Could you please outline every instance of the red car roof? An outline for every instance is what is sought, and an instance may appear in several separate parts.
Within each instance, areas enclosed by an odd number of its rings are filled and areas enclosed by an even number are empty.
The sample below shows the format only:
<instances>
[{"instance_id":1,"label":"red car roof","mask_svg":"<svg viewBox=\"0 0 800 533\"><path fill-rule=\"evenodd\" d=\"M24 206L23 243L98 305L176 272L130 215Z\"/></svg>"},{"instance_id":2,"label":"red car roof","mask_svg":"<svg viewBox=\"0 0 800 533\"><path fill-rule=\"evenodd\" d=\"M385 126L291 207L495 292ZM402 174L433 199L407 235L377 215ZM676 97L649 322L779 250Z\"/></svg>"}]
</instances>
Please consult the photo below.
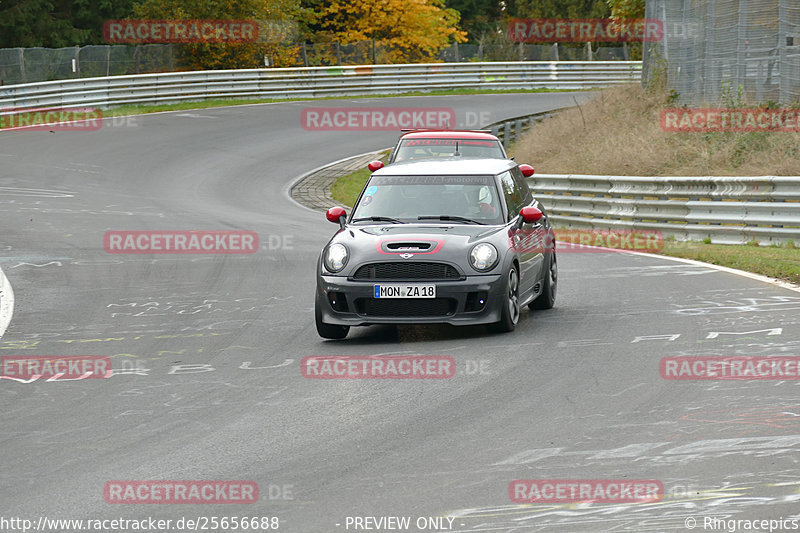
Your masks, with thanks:
<instances>
[{"instance_id":1,"label":"red car roof","mask_svg":"<svg viewBox=\"0 0 800 533\"><path fill-rule=\"evenodd\" d=\"M406 133L402 135L402 139L429 139L433 138L438 139L468 139L491 140L499 140L497 137L489 133L470 131L446 130L421 130Z\"/></svg>"}]
</instances>

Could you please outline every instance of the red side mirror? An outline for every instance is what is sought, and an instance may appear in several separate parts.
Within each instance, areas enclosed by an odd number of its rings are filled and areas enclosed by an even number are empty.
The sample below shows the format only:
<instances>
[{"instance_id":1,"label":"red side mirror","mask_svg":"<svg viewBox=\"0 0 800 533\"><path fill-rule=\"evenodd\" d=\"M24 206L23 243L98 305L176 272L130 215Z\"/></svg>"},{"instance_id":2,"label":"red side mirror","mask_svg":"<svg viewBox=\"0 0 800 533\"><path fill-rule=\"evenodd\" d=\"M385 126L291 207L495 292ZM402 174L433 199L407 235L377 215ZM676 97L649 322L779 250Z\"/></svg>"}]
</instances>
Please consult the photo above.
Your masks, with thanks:
<instances>
[{"instance_id":1,"label":"red side mirror","mask_svg":"<svg viewBox=\"0 0 800 533\"><path fill-rule=\"evenodd\" d=\"M519 168L525 178L532 176L534 173L534 168L531 166L527 164L521 164L520 163Z\"/></svg>"},{"instance_id":2,"label":"red side mirror","mask_svg":"<svg viewBox=\"0 0 800 533\"><path fill-rule=\"evenodd\" d=\"M331 207L326 213L327 220L333 223L340 223L341 217L346 217L346 211L341 207Z\"/></svg>"},{"instance_id":3,"label":"red side mirror","mask_svg":"<svg viewBox=\"0 0 800 533\"><path fill-rule=\"evenodd\" d=\"M378 160L376 160L371 162L368 165L368 169L372 172L374 172L384 167L384 163Z\"/></svg>"},{"instance_id":4,"label":"red side mirror","mask_svg":"<svg viewBox=\"0 0 800 533\"><path fill-rule=\"evenodd\" d=\"M529 206L527 207L523 207L520 211L520 215L525 223L531 223L539 221L543 217L543 213L539 209L534 207Z\"/></svg>"}]
</instances>

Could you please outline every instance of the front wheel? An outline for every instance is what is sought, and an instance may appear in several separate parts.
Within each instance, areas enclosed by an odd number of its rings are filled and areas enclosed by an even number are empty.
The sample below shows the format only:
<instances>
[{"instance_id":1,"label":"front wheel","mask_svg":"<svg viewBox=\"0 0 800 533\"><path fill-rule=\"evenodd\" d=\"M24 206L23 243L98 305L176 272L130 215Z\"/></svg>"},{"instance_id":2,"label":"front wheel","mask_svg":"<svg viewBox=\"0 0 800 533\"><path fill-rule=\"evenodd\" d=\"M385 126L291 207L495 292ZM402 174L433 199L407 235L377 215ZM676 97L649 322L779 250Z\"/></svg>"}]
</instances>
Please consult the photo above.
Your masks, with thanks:
<instances>
[{"instance_id":1,"label":"front wheel","mask_svg":"<svg viewBox=\"0 0 800 533\"><path fill-rule=\"evenodd\" d=\"M322 315L319 302L315 300L315 318L316 328L320 337L327 339L342 339L346 337L349 332L350 326L346 326L327 324L322 321Z\"/></svg>"},{"instance_id":2,"label":"front wheel","mask_svg":"<svg viewBox=\"0 0 800 533\"><path fill-rule=\"evenodd\" d=\"M553 308L555 303L557 286L557 260L555 250L550 254L550 263L543 284L543 292L534 301L529 304L529 309L534 310L544 310Z\"/></svg>"},{"instance_id":3,"label":"front wheel","mask_svg":"<svg viewBox=\"0 0 800 533\"><path fill-rule=\"evenodd\" d=\"M508 273L505 294L505 299L501 313L501 317L500 321L489 325L489 330L493 332L510 332L514 330L518 322L520 314L519 293L519 274L516 265L512 265Z\"/></svg>"}]
</instances>

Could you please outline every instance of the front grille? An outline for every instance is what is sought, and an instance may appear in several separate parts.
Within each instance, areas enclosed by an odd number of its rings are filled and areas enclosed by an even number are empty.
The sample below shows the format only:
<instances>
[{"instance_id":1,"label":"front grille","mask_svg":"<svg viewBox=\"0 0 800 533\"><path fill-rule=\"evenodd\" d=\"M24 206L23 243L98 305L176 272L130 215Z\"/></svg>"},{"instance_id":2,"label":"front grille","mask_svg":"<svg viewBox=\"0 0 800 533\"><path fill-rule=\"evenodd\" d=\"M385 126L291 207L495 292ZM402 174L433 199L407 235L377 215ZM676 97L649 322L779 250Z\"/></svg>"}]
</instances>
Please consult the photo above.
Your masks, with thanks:
<instances>
[{"instance_id":1,"label":"front grille","mask_svg":"<svg viewBox=\"0 0 800 533\"><path fill-rule=\"evenodd\" d=\"M379 317L438 317L454 315L457 305L457 300L450 298L412 299L380 299L360 298L355 301L356 312L361 315Z\"/></svg>"},{"instance_id":2,"label":"front grille","mask_svg":"<svg viewBox=\"0 0 800 533\"><path fill-rule=\"evenodd\" d=\"M374 281L383 280L452 280L461 278L460 273L452 266L444 263L426 262L389 262L369 264L361 266L353 275L353 279Z\"/></svg>"}]
</instances>

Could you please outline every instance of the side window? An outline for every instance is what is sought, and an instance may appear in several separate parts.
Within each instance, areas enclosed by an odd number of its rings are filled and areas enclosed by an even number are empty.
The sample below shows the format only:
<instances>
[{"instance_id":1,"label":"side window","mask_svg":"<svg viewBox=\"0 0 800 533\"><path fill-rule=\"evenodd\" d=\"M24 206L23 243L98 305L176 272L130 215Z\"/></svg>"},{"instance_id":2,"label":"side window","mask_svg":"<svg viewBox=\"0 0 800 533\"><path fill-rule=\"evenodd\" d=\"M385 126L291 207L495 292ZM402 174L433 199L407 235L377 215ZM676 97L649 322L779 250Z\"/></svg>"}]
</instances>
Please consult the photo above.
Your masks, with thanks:
<instances>
[{"instance_id":1,"label":"side window","mask_svg":"<svg viewBox=\"0 0 800 533\"><path fill-rule=\"evenodd\" d=\"M525 191L518 187L510 171L507 171L499 175L499 180L509 213L509 220L513 219L518 213L521 208L526 204L524 203L526 198Z\"/></svg>"},{"instance_id":2,"label":"side window","mask_svg":"<svg viewBox=\"0 0 800 533\"><path fill-rule=\"evenodd\" d=\"M520 190L520 195L522 196L523 200L521 207L528 205L532 202L533 198L529 185L526 179L523 175L519 167L515 167L511 171L515 184Z\"/></svg>"}]
</instances>

